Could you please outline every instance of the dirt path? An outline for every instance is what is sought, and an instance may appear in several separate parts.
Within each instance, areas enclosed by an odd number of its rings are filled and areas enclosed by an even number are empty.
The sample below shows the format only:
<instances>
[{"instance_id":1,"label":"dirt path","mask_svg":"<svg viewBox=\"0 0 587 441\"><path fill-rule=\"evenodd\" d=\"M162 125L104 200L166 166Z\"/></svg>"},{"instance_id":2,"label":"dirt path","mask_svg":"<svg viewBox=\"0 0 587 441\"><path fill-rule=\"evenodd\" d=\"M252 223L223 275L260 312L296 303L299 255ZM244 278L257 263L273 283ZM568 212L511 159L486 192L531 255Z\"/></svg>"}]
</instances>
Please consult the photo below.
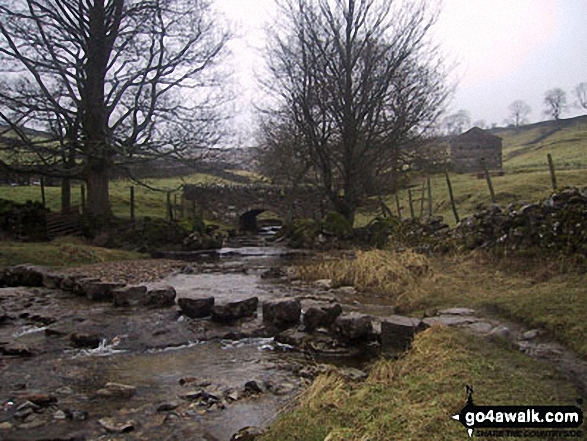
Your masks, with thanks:
<instances>
[{"instance_id":1,"label":"dirt path","mask_svg":"<svg viewBox=\"0 0 587 441\"><path fill-rule=\"evenodd\" d=\"M424 319L427 324L441 324L463 328L485 338L496 339L504 339L508 341L515 347L533 358L549 363L565 376L569 381L575 385L583 397L587 397L587 361L582 359L559 343L550 339L538 329L529 329L518 323L496 318L489 318L487 312L465 308L452 308L439 311L437 316Z\"/></svg>"}]
</instances>

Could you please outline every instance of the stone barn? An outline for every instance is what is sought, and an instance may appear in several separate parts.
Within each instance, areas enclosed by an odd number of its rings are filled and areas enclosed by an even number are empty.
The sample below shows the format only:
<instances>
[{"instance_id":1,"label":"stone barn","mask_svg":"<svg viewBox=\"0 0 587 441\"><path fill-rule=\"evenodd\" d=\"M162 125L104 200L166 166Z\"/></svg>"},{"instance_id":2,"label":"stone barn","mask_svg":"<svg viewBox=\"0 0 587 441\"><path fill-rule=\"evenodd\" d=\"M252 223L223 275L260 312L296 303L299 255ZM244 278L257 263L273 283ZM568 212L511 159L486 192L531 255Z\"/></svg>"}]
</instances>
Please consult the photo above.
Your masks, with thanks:
<instances>
[{"instance_id":1,"label":"stone barn","mask_svg":"<svg viewBox=\"0 0 587 441\"><path fill-rule=\"evenodd\" d=\"M475 127L452 139L450 143L450 158L452 170L456 172L478 172L483 171L482 159L489 170L502 170L502 139L485 130Z\"/></svg>"}]
</instances>

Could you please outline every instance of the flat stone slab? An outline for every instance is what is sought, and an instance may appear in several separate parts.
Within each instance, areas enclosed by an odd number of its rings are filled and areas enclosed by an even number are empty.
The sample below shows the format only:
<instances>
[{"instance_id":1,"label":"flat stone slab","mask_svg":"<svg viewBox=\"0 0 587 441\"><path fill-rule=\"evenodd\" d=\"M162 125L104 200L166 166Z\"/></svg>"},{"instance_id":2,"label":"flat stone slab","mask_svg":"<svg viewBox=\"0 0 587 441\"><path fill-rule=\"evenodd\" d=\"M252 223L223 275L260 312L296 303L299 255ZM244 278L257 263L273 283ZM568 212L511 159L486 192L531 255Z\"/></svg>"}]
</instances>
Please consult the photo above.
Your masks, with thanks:
<instances>
[{"instance_id":1,"label":"flat stone slab","mask_svg":"<svg viewBox=\"0 0 587 441\"><path fill-rule=\"evenodd\" d=\"M408 348L416 333L421 327L422 322L420 319L411 317L397 315L393 315L381 319L381 348L382 352L389 352L393 353L398 351L404 350Z\"/></svg>"},{"instance_id":2,"label":"flat stone slab","mask_svg":"<svg viewBox=\"0 0 587 441\"><path fill-rule=\"evenodd\" d=\"M448 308L450 309L445 309L437 312L440 316L447 315L473 316L476 312L475 310L468 308Z\"/></svg>"},{"instance_id":3,"label":"flat stone slab","mask_svg":"<svg viewBox=\"0 0 587 441\"><path fill-rule=\"evenodd\" d=\"M442 315L440 316L424 318L423 323L428 326L431 326L439 324L447 326L461 326L468 325L480 321L479 317L471 316L449 315Z\"/></svg>"},{"instance_id":4,"label":"flat stone slab","mask_svg":"<svg viewBox=\"0 0 587 441\"><path fill-rule=\"evenodd\" d=\"M200 298L196 299L188 298L178 298L177 302L183 314L191 318L201 318L213 315L212 314L213 308L215 301L214 297L208 297L204 298Z\"/></svg>"},{"instance_id":5,"label":"flat stone slab","mask_svg":"<svg viewBox=\"0 0 587 441\"><path fill-rule=\"evenodd\" d=\"M473 323L469 325L468 324L468 328L472 330L474 332L481 334L487 334L493 330L494 326L493 324L486 322L481 321L479 322Z\"/></svg>"}]
</instances>

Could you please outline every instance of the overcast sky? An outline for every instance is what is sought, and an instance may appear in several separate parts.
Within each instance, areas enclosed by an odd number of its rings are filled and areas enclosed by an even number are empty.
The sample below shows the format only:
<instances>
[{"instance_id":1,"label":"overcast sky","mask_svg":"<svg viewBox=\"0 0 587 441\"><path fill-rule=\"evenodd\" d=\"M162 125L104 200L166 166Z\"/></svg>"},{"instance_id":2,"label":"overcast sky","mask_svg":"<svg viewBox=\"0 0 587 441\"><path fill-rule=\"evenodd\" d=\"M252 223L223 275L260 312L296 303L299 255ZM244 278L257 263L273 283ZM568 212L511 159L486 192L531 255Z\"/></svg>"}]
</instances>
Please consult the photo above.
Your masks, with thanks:
<instances>
[{"instance_id":1,"label":"overcast sky","mask_svg":"<svg viewBox=\"0 0 587 441\"><path fill-rule=\"evenodd\" d=\"M545 120L543 98L548 89L559 87L566 91L569 103L574 102L573 90L578 83L587 81L587 0L442 0L443 6L435 31L436 39L450 59L459 62L453 76L459 79L459 84L450 106L452 112L462 109L468 110L473 121L484 120L487 124L496 123L501 126L508 115L508 105L517 98L525 101L533 108L529 117L532 122ZM239 99L236 111L242 115L238 122L245 130L251 127L250 112L251 104L261 97L254 81L262 64L261 51L264 45L264 24L275 11L274 0L258 0L247 2L240 0L213 0L215 6L222 11L233 24L237 37L231 43L233 66ZM584 113L570 109L563 117Z\"/></svg>"}]
</instances>

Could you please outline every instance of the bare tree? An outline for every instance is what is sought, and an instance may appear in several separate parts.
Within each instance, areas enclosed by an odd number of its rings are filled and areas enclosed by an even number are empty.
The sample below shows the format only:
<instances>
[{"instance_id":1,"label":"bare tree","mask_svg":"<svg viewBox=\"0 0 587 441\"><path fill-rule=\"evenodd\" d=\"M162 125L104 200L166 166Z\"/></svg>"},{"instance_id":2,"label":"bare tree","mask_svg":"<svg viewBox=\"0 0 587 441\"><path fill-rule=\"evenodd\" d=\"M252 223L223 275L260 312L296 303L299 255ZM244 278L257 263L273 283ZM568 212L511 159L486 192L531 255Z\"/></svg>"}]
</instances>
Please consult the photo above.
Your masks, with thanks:
<instances>
[{"instance_id":1,"label":"bare tree","mask_svg":"<svg viewBox=\"0 0 587 441\"><path fill-rule=\"evenodd\" d=\"M356 211L366 194L377 190L399 170L402 159L402 148L430 128L439 116L448 93L442 61L427 38L437 14L428 11L426 1L406 3L374 0L282 0L281 5L281 19L269 34L268 61L271 78L265 83L277 99L273 111L287 115L286 121L291 121L291 130L300 134L303 144L299 150L312 166L320 185L337 210L352 222Z\"/></svg>"},{"instance_id":2,"label":"bare tree","mask_svg":"<svg viewBox=\"0 0 587 441\"><path fill-rule=\"evenodd\" d=\"M576 104L578 108L581 108L587 110L587 82L583 82L578 84L574 90L575 95L577 99L577 103Z\"/></svg>"},{"instance_id":3,"label":"bare tree","mask_svg":"<svg viewBox=\"0 0 587 441\"><path fill-rule=\"evenodd\" d=\"M471 119L470 114L467 110L461 109L453 114L449 115L444 118L443 123L445 130L446 134L452 136L460 134L467 128L471 126Z\"/></svg>"},{"instance_id":4,"label":"bare tree","mask_svg":"<svg viewBox=\"0 0 587 441\"><path fill-rule=\"evenodd\" d=\"M284 115L276 114L267 115L262 122L257 135L259 142L259 169L262 174L270 178L273 183L292 187L309 180L311 165L302 134L296 128L292 121L285 119Z\"/></svg>"},{"instance_id":5,"label":"bare tree","mask_svg":"<svg viewBox=\"0 0 587 441\"><path fill-rule=\"evenodd\" d=\"M566 100L567 100L565 91L559 88L556 88L549 90L545 93L544 102L546 109L545 114L552 116L555 121L558 121L562 112L563 112L566 107Z\"/></svg>"},{"instance_id":6,"label":"bare tree","mask_svg":"<svg viewBox=\"0 0 587 441\"><path fill-rule=\"evenodd\" d=\"M531 107L527 103L522 100L515 100L508 106L509 112L509 118L508 122L512 123L516 128L518 128L523 125L527 123L527 117L531 111Z\"/></svg>"},{"instance_id":7,"label":"bare tree","mask_svg":"<svg viewBox=\"0 0 587 441\"><path fill-rule=\"evenodd\" d=\"M214 20L208 0L5 0L0 7L0 118L7 124L13 139L8 156L0 164L13 169L33 171L57 177L83 179L88 183L88 211L95 215L109 215L109 173L115 168L124 168L133 163L161 157L178 158L193 157L197 148L214 143L218 139L220 118L216 108L220 97L215 86L218 78L212 73L229 36ZM29 136L24 127L42 128L48 132L46 137Z\"/></svg>"}]
</instances>

